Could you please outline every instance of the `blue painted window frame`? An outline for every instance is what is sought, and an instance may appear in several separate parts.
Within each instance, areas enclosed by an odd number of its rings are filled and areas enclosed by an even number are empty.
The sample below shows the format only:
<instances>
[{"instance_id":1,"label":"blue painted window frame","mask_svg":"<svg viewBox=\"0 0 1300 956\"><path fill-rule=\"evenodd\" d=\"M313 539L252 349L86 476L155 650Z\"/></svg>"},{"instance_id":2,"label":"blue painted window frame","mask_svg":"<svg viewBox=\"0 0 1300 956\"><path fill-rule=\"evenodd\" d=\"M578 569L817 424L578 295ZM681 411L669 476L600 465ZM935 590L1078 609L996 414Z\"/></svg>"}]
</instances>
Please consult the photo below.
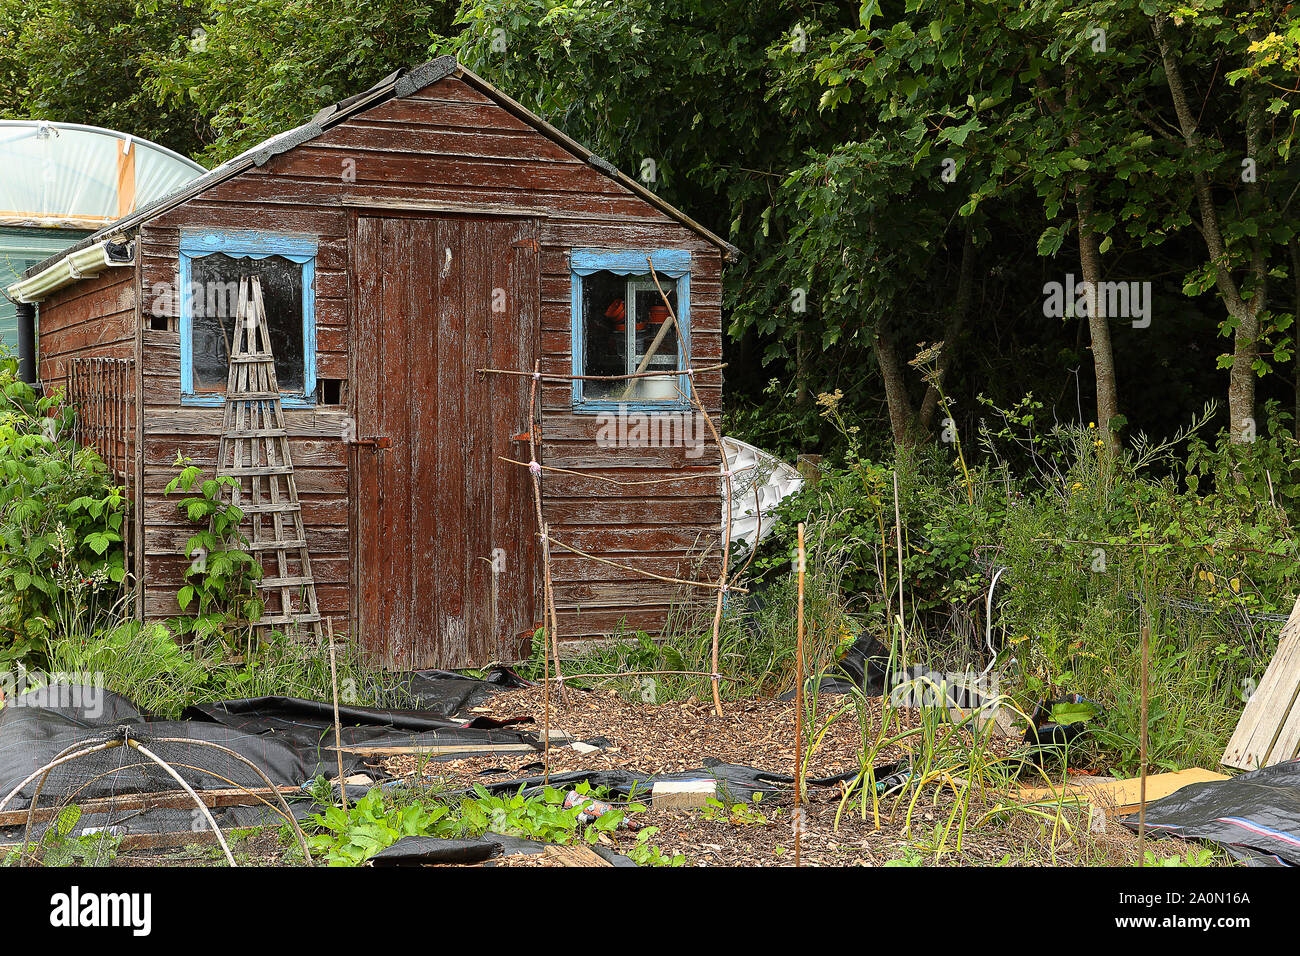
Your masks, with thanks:
<instances>
[{"instance_id":1,"label":"blue painted window frame","mask_svg":"<svg viewBox=\"0 0 1300 956\"><path fill-rule=\"evenodd\" d=\"M282 392L283 407L316 407L315 261L319 242L313 237L272 234L251 230L237 231L187 231L182 233L179 248L181 379L181 405L210 407L224 405L224 393L195 393L193 385L193 306L191 298L192 264L194 259L220 253L235 257L265 258L279 255L301 265L303 292L303 357L304 363L303 394Z\"/></svg>"},{"instance_id":2,"label":"blue painted window frame","mask_svg":"<svg viewBox=\"0 0 1300 956\"><path fill-rule=\"evenodd\" d=\"M649 269L646 259L649 255L658 276L674 279L677 286L677 302L679 370L689 369L691 360L690 289L691 253L686 250L665 249L649 250L615 250L577 249L570 253L572 363L574 375L584 375L585 341L582 317L582 278L600 270L622 275L648 275ZM584 399L582 379L574 379L572 393L572 407L576 413L595 414L621 411L653 412L678 412L693 408L690 402L676 399L628 401ZM689 376L682 370L678 385L683 394L690 395Z\"/></svg>"}]
</instances>

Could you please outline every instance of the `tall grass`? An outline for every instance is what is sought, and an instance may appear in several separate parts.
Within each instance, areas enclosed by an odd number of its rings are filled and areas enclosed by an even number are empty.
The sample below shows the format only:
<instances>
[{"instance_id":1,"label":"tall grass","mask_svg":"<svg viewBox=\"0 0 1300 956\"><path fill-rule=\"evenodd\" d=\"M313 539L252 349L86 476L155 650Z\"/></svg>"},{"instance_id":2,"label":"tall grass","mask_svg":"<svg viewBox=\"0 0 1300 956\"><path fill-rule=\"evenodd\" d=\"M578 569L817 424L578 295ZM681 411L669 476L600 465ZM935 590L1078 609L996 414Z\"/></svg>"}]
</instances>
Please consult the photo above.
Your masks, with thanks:
<instances>
[{"instance_id":1,"label":"tall grass","mask_svg":"<svg viewBox=\"0 0 1300 956\"><path fill-rule=\"evenodd\" d=\"M653 638L643 633L624 632L565 663L565 676L588 674L612 675L584 682L610 688L647 702L710 697L712 609L684 594L673 606L664 633ZM774 697L794 690L797 582L792 574L773 575L746 595L730 594L718 638L722 698ZM829 667L861 631L861 623L848 611L841 585L845 543L832 539L825 524L811 532L805 587L805 657L809 670ZM638 671L682 671L694 673L636 676ZM540 662L540 644L533 657Z\"/></svg>"},{"instance_id":2,"label":"tall grass","mask_svg":"<svg viewBox=\"0 0 1300 956\"><path fill-rule=\"evenodd\" d=\"M274 633L258 639L249 651L232 657L227 646L216 638L193 634L183 645L165 623L130 621L89 636L54 638L49 644L50 671L56 675L80 676L127 698L147 712L174 719L189 705L229 699L269 696L287 696L326 701L332 699L328 647L297 643ZM340 702L355 706L396 707L410 706L410 695L396 686L395 677L367 666L354 648L345 644L336 648Z\"/></svg>"}]
</instances>

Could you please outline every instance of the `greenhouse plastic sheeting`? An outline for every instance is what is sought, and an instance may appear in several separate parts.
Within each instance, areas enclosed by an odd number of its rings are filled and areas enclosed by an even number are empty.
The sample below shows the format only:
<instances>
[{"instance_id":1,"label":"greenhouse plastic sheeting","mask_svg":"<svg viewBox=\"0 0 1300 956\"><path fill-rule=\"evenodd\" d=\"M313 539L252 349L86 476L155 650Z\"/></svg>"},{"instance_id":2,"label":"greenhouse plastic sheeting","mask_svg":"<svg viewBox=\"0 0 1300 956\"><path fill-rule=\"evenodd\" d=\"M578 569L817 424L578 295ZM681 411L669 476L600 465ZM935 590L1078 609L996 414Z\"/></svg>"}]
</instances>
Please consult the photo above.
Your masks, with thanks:
<instances>
[{"instance_id":1,"label":"greenhouse plastic sheeting","mask_svg":"<svg viewBox=\"0 0 1300 956\"><path fill-rule=\"evenodd\" d=\"M1292 760L1221 781L1191 784L1146 807L1146 825L1153 836L1163 832L1186 839L1202 839L1224 844L1234 855L1288 865L1300 865L1300 760ZM1121 820L1127 827L1137 830L1139 816L1133 813Z\"/></svg>"}]
</instances>

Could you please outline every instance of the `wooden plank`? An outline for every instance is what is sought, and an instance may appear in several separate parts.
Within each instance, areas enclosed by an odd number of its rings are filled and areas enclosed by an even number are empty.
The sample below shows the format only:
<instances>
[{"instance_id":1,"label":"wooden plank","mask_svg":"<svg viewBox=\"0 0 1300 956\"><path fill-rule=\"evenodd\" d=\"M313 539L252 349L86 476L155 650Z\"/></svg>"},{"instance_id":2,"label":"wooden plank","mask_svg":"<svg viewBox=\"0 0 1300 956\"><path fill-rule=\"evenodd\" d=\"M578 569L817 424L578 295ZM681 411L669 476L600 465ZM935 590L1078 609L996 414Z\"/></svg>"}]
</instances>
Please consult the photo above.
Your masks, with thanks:
<instances>
[{"instance_id":1,"label":"wooden plank","mask_svg":"<svg viewBox=\"0 0 1300 956\"><path fill-rule=\"evenodd\" d=\"M566 867L609 867L613 865L594 852L588 845L574 845L546 844L544 851L545 858L552 861L556 865Z\"/></svg>"},{"instance_id":2,"label":"wooden plank","mask_svg":"<svg viewBox=\"0 0 1300 956\"><path fill-rule=\"evenodd\" d=\"M507 504L499 516L506 524L499 532L508 542L502 601L504 617L500 627L499 654L504 657L526 656L531 649L531 634L537 618L538 596L542 583L540 554L531 477L525 469L504 463L494 453L492 457ZM532 369L538 356L540 291L539 273L538 226L535 221L520 223L516 238L511 240L510 273L510 302L514 311L508 314L507 325L515 334L503 337L505 349L496 368ZM496 406L508 410L498 423L498 445L522 451L527 443L514 441L514 436L530 430L528 383L512 376L492 376Z\"/></svg>"},{"instance_id":3,"label":"wooden plank","mask_svg":"<svg viewBox=\"0 0 1300 956\"><path fill-rule=\"evenodd\" d=\"M95 813L134 810L192 808L195 801L182 790L173 791L128 794L77 801L76 805L84 815ZM301 788L293 786L282 786L278 788L239 788L212 790L197 790L196 794L204 805L210 808L259 805L265 802L279 806L273 797L277 791L282 794L297 794ZM0 827L23 826L27 824L29 810L0 810ZM44 822L56 817L61 810L61 806L38 806L32 814L33 822Z\"/></svg>"},{"instance_id":4,"label":"wooden plank","mask_svg":"<svg viewBox=\"0 0 1300 956\"><path fill-rule=\"evenodd\" d=\"M500 268L508 267L508 251L498 245L500 223L471 219L463 223L463 270L461 278L462 311L465 318L463 383L466 393L466 431L458 438L465 464L465 499L468 506L464 518L462 554L464 560L466 645L466 661L485 661L495 657L493 570L493 516L500 503L492 494L492 452L503 429L497 427L505 410L490 407L487 376L476 370L485 367L491 351L494 288L507 292L505 280L495 286L491 259L498 258Z\"/></svg>"},{"instance_id":5,"label":"wooden plank","mask_svg":"<svg viewBox=\"0 0 1300 956\"><path fill-rule=\"evenodd\" d=\"M408 666L441 664L439 629L429 626L442 600L441 556L438 550L438 517L437 500L440 490L426 480L437 473L440 444L438 380L440 364L437 324L452 306L435 295L436 271L442 260L438 252L446 247L455 226L427 220L412 220L412 269L411 294L414 300L410 357L413 378L411 383L409 451L412 480L409 493L413 496L411 591L419 605L415 613L415 638Z\"/></svg>"},{"instance_id":6,"label":"wooden plank","mask_svg":"<svg viewBox=\"0 0 1300 956\"><path fill-rule=\"evenodd\" d=\"M322 746L322 751L334 752L338 750L348 753L371 756L475 754L537 752L541 747L525 743L485 743L465 744L367 745Z\"/></svg>"},{"instance_id":7,"label":"wooden plank","mask_svg":"<svg viewBox=\"0 0 1300 956\"><path fill-rule=\"evenodd\" d=\"M459 559L466 546L463 533L465 514L477 504L466 500L465 461L460 444L468 426L467 391L471 384L465 375L462 279L466 254L463 244L463 223L450 220L439 220L435 250L436 328L439 358L437 377L438 456L435 474L437 527L436 550L439 557L440 583L439 602L433 621L437 638L436 649L445 666L455 667L468 665L468 637L464 629L466 599L463 566Z\"/></svg>"},{"instance_id":8,"label":"wooden plank","mask_svg":"<svg viewBox=\"0 0 1300 956\"><path fill-rule=\"evenodd\" d=\"M1059 798L1069 802L1089 802L1112 814L1126 813L1138 809L1141 801L1140 778L1117 780L1095 781L1085 777L1072 781L1063 787L1020 788L1016 793L1016 799L1022 802L1054 801ZM1148 805L1191 784L1227 780L1226 775L1200 768L1188 768L1180 771L1149 775L1146 780L1146 798Z\"/></svg>"},{"instance_id":9,"label":"wooden plank","mask_svg":"<svg viewBox=\"0 0 1300 956\"><path fill-rule=\"evenodd\" d=\"M1300 605L1298 600L1281 631L1277 650L1255 692L1248 701L1226 749L1222 761L1223 765L1243 769L1255 769L1295 758L1300 741Z\"/></svg>"},{"instance_id":10,"label":"wooden plank","mask_svg":"<svg viewBox=\"0 0 1300 956\"><path fill-rule=\"evenodd\" d=\"M393 445L378 452L381 523L384 535L381 579L393 592L380 599L387 612L383 630L387 646L385 659L397 668L410 666L413 643L418 640L418 599L411 589L411 492L420 484L410 472L410 393L412 372L408 348L416 326L411 311L410 270L410 223L386 218L383 222L383 268L381 277L380 370L378 397L381 425L377 435L391 439Z\"/></svg>"}]
</instances>

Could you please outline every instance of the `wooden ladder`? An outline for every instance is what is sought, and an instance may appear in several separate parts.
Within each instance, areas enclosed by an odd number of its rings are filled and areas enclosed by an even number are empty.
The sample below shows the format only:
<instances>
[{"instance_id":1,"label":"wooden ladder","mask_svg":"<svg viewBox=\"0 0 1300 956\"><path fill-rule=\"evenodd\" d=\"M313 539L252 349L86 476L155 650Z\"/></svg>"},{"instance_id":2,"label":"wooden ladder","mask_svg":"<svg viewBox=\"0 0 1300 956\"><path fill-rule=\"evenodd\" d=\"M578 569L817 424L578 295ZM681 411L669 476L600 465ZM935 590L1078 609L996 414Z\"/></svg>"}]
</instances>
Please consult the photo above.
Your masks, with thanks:
<instances>
[{"instance_id":1,"label":"wooden ladder","mask_svg":"<svg viewBox=\"0 0 1300 956\"><path fill-rule=\"evenodd\" d=\"M248 548L263 565L264 576L258 584L266 607L257 628L278 628L295 637L322 640L321 620L266 320L260 280L257 276L241 277L216 475L235 477L238 483L230 487L231 503L240 508L251 527Z\"/></svg>"}]
</instances>

